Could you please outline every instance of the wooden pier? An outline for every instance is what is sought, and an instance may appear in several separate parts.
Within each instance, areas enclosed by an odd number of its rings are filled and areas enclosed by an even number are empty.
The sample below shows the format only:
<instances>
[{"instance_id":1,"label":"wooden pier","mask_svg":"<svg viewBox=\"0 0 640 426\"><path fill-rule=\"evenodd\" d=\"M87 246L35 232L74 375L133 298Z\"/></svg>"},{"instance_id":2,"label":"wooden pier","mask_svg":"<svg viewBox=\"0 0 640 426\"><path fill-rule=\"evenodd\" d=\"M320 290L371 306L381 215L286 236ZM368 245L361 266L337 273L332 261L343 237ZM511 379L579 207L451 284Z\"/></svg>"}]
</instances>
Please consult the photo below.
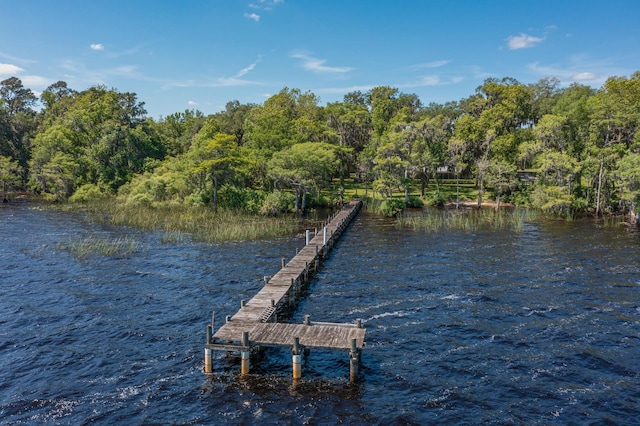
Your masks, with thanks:
<instances>
[{"instance_id":1,"label":"wooden pier","mask_svg":"<svg viewBox=\"0 0 640 426\"><path fill-rule=\"evenodd\" d=\"M361 205L361 201L353 201L333 214L319 232L312 236L310 231L306 231L304 247L287 263L282 258L282 269L269 279L265 276L265 285L250 301L240 301L240 308L235 315L226 317L225 323L214 333L214 324L206 325L205 372L212 373L212 350L241 352L241 374L248 374L250 369L250 356L252 349L263 347L284 347L292 349L293 379L301 378L301 354L313 348L345 350L350 354L350 379L354 382L358 374L358 366L364 342L365 330L361 326L360 319L353 324L321 322L311 321L310 316L305 316L304 324L278 323L278 314L285 310L294 308L296 301L302 297L303 286L308 283L311 274L315 273L329 254L334 245L359 211Z\"/></svg>"}]
</instances>

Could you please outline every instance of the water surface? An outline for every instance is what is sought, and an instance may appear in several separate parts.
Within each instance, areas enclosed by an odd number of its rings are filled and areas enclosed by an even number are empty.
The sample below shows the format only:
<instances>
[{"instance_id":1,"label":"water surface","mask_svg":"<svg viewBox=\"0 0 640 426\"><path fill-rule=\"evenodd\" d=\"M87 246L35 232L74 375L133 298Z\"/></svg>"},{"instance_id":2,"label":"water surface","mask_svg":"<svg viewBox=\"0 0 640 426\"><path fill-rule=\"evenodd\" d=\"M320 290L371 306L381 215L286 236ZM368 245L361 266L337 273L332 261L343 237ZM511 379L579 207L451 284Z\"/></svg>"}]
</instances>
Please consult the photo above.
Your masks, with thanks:
<instances>
[{"instance_id":1,"label":"water surface","mask_svg":"<svg viewBox=\"0 0 640 426\"><path fill-rule=\"evenodd\" d=\"M635 424L640 416L640 235L629 230L601 228L591 221L527 223L522 233L499 231L429 233L396 229L391 221L362 213L312 282L310 295L298 306L291 321L302 322L305 314L319 321L351 322L361 317L367 333L359 383L350 385L348 353L313 350L303 365L303 380L296 384L291 381L291 353L273 348L254 360L251 376L240 379L237 357L215 352L213 376L203 375L204 328L214 309L218 320L236 312L241 299L249 299L259 290L263 277L278 271L281 257L290 258L303 243L303 236L212 246L198 243L162 244L160 235L91 223L80 216L33 209L29 204L0 207L3 241L0 250L4 275L0 287L0 422L4 424L258 424L443 424ZM81 260L58 248L62 243L88 234L113 239L126 236L138 242L137 253L113 257L94 256Z\"/></svg>"}]
</instances>

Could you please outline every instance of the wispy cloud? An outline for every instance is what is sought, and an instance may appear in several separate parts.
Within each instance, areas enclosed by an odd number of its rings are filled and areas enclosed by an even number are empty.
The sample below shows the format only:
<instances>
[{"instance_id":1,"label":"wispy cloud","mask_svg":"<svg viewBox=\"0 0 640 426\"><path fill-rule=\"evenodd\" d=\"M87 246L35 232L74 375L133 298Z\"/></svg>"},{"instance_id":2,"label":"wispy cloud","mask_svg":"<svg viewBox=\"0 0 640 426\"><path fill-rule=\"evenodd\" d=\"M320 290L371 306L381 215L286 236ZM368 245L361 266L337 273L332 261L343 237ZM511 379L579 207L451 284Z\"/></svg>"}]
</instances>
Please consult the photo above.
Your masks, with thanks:
<instances>
[{"instance_id":1,"label":"wispy cloud","mask_svg":"<svg viewBox=\"0 0 640 426\"><path fill-rule=\"evenodd\" d=\"M253 70L260 61L261 57L259 56L257 60L253 63L239 71L234 77L235 78L240 78L244 76Z\"/></svg>"},{"instance_id":2,"label":"wispy cloud","mask_svg":"<svg viewBox=\"0 0 640 426\"><path fill-rule=\"evenodd\" d=\"M90 48L93 50L97 51L101 51L104 50L104 45L99 43L95 44L90 44Z\"/></svg>"},{"instance_id":3,"label":"wispy cloud","mask_svg":"<svg viewBox=\"0 0 640 426\"><path fill-rule=\"evenodd\" d=\"M245 13L244 16L246 18L251 19L259 23L260 17L261 16L255 13L250 13L252 14Z\"/></svg>"},{"instance_id":4,"label":"wispy cloud","mask_svg":"<svg viewBox=\"0 0 640 426\"><path fill-rule=\"evenodd\" d=\"M6 59L10 60L10 61L19 63L24 64L33 64L37 62L38 61L18 57L6 54L2 52L0 52L0 57Z\"/></svg>"},{"instance_id":5,"label":"wispy cloud","mask_svg":"<svg viewBox=\"0 0 640 426\"><path fill-rule=\"evenodd\" d=\"M311 71L317 73L331 73L336 74L347 73L355 69L351 67L336 67L323 65L327 62L323 59L318 59L311 56L303 52L294 52L290 54L290 57L301 60L303 68Z\"/></svg>"},{"instance_id":6,"label":"wispy cloud","mask_svg":"<svg viewBox=\"0 0 640 426\"><path fill-rule=\"evenodd\" d=\"M11 64L0 63L0 76L14 76L21 73L22 72L25 70L15 65Z\"/></svg>"},{"instance_id":7,"label":"wispy cloud","mask_svg":"<svg viewBox=\"0 0 640 426\"><path fill-rule=\"evenodd\" d=\"M250 2L249 7L253 9L266 10L272 10L276 5L285 3L284 2L284 0L259 0L255 3L251 3Z\"/></svg>"},{"instance_id":8,"label":"wispy cloud","mask_svg":"<svg viewBox=\"0 0 640 426\"><path fill-rule=\"evenodd\" d=\"M428 87L441 86L453 84L458 83L464 80L464 77L457 76L449 77L444 79L437 75L428 75L424 76L420 76L417 80L407 83L397 84L395 86L399 88L407 88Z\"/></svg>"},{"instance_id":9,"label":"wispy cloud","mask_svg":"<svg viewBox=\"0 0 640 426\"><path fill-rule=\"evenodd\" d=\"M190 100L186 103L190 106L197 106L200 105L196 102L192 100Z\"/></svg>"},{"instance_id":10,"label":"wispy cloud","mask_svg":"<svg viewBox=\"0 0 640 426\"><path fill-rule=\"evenodd\" d=\"M412 65L408 67L411 70L416 70L428 68L438 68L446 65L450 63L452 61L446 60L437 60L439 61L434 61L425 63Z\"/></svg>"},{"instance_id":11,"label":"wispy cloud","mask_svg":"<svg viewBox=\"0 0 640 426\"><path fill-rule=\"evenodd\" d=\"M314 93L323 94L344 94L357 91L365 92L370 90L377 85L356 85L344 87L336 87L318 88L313 90Z\"/></svg>"},{"instance_id":12,"label":"wispy cloud","mask_svg":"<svg viewBox=\"0 0 640 426\"><path fill-rule=\"evenodd\" d=\"M533 47L546 39L544 38L536 37L522 33L517 36L511 36L507 37L507 43L510 50L514 50Z\"/></svg>"},{"instance_id":13,"label":"wispy cloud","mask_svg":"<svg viewBox=\"0 0 640 426\"><path fill-rule=\"evenodd\" d=\"M537 62L528 65L529 69L541 77L555 77L559 79L562 85L568 85L572 83L576 83L594 85L600 85L604 83L609 76L624 74L619 72L619 70L614 70L606 68L602 68L597 64L573 64L565 68L554 66L542 65ZM588 71L584 69L589 69Z\"/></svg>"}]
</instances>

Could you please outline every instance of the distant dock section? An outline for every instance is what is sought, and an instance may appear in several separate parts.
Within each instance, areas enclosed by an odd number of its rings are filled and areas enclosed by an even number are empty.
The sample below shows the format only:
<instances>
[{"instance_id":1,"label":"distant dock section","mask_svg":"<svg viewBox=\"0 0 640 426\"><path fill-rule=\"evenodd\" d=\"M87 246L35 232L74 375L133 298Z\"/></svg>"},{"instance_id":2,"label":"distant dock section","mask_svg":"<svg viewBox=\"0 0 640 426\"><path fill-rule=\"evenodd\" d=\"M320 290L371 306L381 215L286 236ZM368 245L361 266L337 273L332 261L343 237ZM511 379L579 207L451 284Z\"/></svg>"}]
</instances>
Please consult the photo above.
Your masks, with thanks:
<instances>
[{"instance_id":1,"label":"distant dock section","mask_svg":"<svg viewBox=\"0 0 640 426\"><path fill-rule=\"evenodd\" d=\"M302 354L313 348L345 350L350 354L350 380L355 381L365 336L365 329L361 327L360 319L353 324L318 322L312 321L308 315L302 324L281 323L277 321L279 312L294 308L297 300L302 297L303 285L307 284L310 276L318 270L342 234L358 213L362 205L361 201L352 201L330 217L319 232L312 236L310 231L306 231L304 247L287 263L282 258L282 269L269 279L265 278L265 286L249 301L241 301L239 310L235 315L226 317L225 323L214 333L215 324L207 325L206 330L205 361L205 373L212 373L212 350L241 352L241 374L248 374L250 370L250 355L252 350L262 347L285 347L292 350L293 379L301 379Z\"/></svg>"}]
</instances>

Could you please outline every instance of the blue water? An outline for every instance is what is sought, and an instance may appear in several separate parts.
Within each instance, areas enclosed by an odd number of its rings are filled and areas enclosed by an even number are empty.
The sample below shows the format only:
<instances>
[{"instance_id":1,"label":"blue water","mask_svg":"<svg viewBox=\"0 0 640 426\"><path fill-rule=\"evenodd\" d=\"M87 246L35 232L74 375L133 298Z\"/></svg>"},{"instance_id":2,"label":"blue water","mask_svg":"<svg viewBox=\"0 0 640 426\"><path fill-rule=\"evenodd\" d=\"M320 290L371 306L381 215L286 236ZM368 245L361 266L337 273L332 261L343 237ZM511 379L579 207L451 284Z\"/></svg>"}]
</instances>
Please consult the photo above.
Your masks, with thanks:
<instances>
[{"instance_id":1,"label":"blue water","mask_svg":"<svg viewBox=\"0 0 640 426\"><path fill-rule=\"evenodd\" d=\"M319 321L351 322L360 317L367 332L359 382L350 384L348 353L314 350L304 361L302 381L291 381L291 353L271 348L253 360L251 375L241 379L237 357L215 352L213 376L203 374L204 329L215 309L217 320L236 312L241 299L250 299L262 285L262 276L276 273L282 257L290 258L303 243L301 235L267 241L213 245L188 242L162 244L160 235L91 223L80 216L40 210L26 204L0 207L3 236L0 253L3 276L0 287L0 424L433 424L639 424L640 409L640 234L628 230L604 228L591 221L527 223L522 233L499 231L430 233L397 229L390 220L361 214L311 283L310 294L297 308L291 321L301 322L306 314ZM137 241L136 253L113 257L95 256L80 260L61 248L68 241L92 235L107 239L128 238Z\"/></svg>"}]
</instances>

